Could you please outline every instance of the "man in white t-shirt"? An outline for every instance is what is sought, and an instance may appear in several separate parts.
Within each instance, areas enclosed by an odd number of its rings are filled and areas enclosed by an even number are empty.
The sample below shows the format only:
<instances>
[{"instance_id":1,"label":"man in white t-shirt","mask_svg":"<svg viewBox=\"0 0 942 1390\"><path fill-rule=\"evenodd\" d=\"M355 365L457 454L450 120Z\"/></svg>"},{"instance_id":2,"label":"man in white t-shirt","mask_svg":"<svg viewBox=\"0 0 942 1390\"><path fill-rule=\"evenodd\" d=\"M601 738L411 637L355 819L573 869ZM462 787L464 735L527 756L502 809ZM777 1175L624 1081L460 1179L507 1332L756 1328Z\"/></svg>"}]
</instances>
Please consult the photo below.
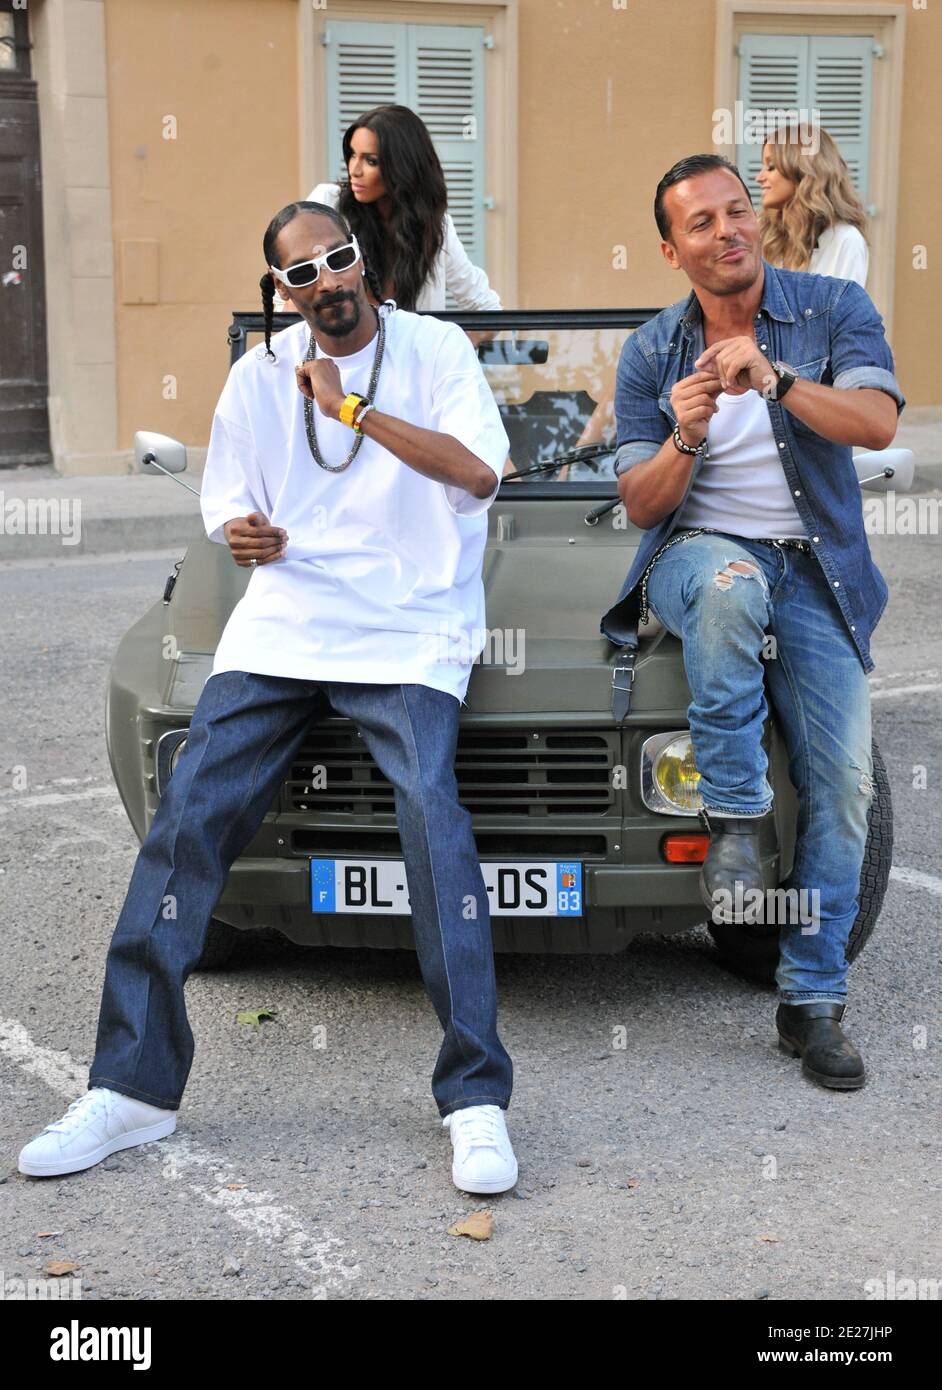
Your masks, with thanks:
<instances>
[{"instance_id":1,"label":"man in white t-shirt","mask_svg":"<svg viewBox=\"0 0 942 1390\"><path fill-rule=\"evenodd\" d=\"M889 593L869 551L852 448L882 449L892 441L903 400L881 318L864 290L849 280L775 268L762 259L759 225L740 171L721 155L703 154L680 159L661 179L655 195L655 216L665 262L690 280L690 295L651 318L627 340L620 357L615 390L619 492L630 520L644 532L618 598L602 619L602 632L622 645L612 706L619 721L628 713L640 625L649 609L680 641L691 697L687 711L708 845L699 885L717 936L743 961L752 954L751 931L778 934L778 1040L813 1082L839 1091L861 1088L867 1076L860 1052L843 1031L850 943L858 919L876 911L864 868L876 782L867 673L874 665L869 642ZM798 805L793 846L779 845L764 736L770 709L774 712Z\"/></svg>"},{"instance_id":2,"label":"man in white t-shirt","mask_svg":"<svg viewBox=\"0 0 942 1390\"><path fill-rule=\"evenodd\" d=\"M308 202L283 208L264 234L266 343L233 365L214 414L200 501L207 533L253 573L224 630L181 755L141 850L110 948L89 1091L21 1152L19 1170L39 1176L85 1169L115 1150L170 1134L194 1054L183 995L230 865L252 839L297 754L311 720L329 709L354 721L378 767L393 785L418 957L426 986L444 1033L431 1088L453 1143L452 1178L464 1190L491 1194L514 1186L518 1170L504 1119L512 1088L512 1063L497 1034L495 983L488 903L468 813L458 801L454 764L460 706L485 633L482 567L487 518L510 447L496 405L467 336L456 325L368 302L360 250L336 210ZM276 278L303 320L271 338Z\"/></svg>"}]
</instances>

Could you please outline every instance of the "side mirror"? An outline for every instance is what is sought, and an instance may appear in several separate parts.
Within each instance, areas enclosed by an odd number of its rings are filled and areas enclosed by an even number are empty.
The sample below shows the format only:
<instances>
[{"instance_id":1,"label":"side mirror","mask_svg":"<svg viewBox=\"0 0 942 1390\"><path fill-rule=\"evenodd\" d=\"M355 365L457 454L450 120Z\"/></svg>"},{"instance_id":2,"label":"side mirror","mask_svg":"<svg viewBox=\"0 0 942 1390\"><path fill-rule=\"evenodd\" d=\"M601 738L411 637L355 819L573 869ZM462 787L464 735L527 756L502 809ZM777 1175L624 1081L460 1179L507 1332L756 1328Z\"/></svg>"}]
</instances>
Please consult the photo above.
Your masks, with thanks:
<instances>
[{"instance_id":1,"label":"side mirror","mask_svg":"<svg viewBox=\"0 0 942 1390\"><path fill-rule=\"evenodd\" d=\"M910 490L913 484L915 469L915 456L912 450L904 448L890 448L880 451L869 451L854 455L853 461L860 485L870 491L883 492L905 492ZM891 469L892 473L888 478L885 474L884 469Z\"/></svg>"},{"instance_id":2,"label":"side mirror","mask_svg":"<svg viewBox=\"0 0 942 1390\"><path fill-rule=\"evenodd\" d=\"M157 475L164 473L177 473L185 471L187 465L186 446L174 438L158 433L146 431L137 431L134 437L134 454L137 471Z\"/></svg>"}]
</instances>

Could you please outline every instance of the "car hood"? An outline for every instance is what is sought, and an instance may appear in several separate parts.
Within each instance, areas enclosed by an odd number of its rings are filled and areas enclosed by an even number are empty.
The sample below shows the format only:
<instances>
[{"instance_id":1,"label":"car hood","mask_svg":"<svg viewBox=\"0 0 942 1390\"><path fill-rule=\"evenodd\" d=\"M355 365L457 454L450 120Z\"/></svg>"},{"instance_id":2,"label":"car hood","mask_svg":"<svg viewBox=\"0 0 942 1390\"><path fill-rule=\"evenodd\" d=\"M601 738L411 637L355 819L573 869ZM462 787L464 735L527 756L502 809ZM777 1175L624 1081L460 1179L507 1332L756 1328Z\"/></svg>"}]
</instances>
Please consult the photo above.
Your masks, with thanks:
<instances>
[{"instance_id":1,"label":"car hood","mask_svg":"<svg viewBox=\"0 0 942 1390\"><path fill-rule=\"evenodd\" d=\"M483 574L486 598L487 632L484 648L472 671L466 699L468 710L483 714L567 712L610 714L612 668L617 649L599 633L601 615L616 599L636 551L641 534L625 523L621 509L589 527L583 519L592 501L573 499L562 502L529 500L506 504L500 499L492 506ZM226 547L200 537L190 545L166 615L181 654L213 653L231 611L244 592L250 575L233 563ZM683 706L685 686L676 648L668 664L658 660L664 678L655 685L646 669L654 649L640 659L633 708Z\"/></svg>"}]
</instances>

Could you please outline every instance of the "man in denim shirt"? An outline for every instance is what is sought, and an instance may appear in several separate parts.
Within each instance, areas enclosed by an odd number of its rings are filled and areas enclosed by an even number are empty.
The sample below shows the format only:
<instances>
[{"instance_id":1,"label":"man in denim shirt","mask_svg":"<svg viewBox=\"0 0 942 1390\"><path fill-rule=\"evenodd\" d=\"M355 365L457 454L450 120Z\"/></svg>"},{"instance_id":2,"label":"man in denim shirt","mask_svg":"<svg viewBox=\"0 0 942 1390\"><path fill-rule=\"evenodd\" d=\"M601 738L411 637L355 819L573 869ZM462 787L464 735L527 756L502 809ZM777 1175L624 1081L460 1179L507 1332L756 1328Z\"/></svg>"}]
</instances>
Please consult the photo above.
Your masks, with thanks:
<instances>
[{"instance_id":1,"label":"man in denim shirt","mask_svg":"<svg viewBox=\"0 0 942 1390\"><path fill-rule=\"evenodd\" d=\"M776 269L761 258L759 225L738 169L718 155L698 155L678 162L659 183L654 210L667 263L688 275L693 292L646 323L625 342L618 368L615 397L619 491L631 522L646 531L621 593L600 628L614 642L632 649L648 607L681 642L692 698L688 714L710 847L701 874L701 894L717 920L749 920L740 905L764 894L758 832L773 803L762 739L769 695L785 741L800 806L793 869L783 885L814 908L780 924L778 1032L784 1049L802 1057L804 1072L822 1085L849 1090L865 1084L863 1059L840 1027L846 999L846 943L854 921L873 785L869 701L870 637L887 601L887 588L869 553L851 446L881 449L891 444L903 401L879 315L865 291L852 281Z\"/></svg>"}]
</instances>

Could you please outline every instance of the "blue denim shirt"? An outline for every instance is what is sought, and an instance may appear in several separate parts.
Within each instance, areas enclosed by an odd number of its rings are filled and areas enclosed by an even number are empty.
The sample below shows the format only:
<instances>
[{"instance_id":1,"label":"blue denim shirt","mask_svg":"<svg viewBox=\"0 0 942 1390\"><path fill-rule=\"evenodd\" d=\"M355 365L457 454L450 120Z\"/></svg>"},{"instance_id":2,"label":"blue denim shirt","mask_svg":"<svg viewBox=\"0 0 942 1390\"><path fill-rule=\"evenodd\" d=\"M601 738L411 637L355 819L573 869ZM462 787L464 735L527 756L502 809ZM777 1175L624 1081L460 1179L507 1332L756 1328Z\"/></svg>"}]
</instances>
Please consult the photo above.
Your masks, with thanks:
<instances>
[{"instance_id":1,"label":"blue denim shirt","mask_svg":"<svg viewBox=\"0 0 942 1390\"><path fill-rule=\"evenodd\" d=\"M892 395L900 412L905 402L895 377L893 358L884 334L883 321L866 291L851 280L775 268L765 260L763 294L755 322L756 342L769 361L782 360L807 379L840 389L879 388ZM888 598L887 584L871 558L864 527L862 495L853 463L852 446L835 443L814 432L780 403L767 401L771 427L794 502L866 671L874 668L868 644ZM687 298L665 309L635 331L624 343L617 370L614 406L617 428L616 474L655 455L676 425L670 401L671 387L695 371L694 362L705 349L701 309L694 291ZM695 458L688 487L677 509L653 528L646 530L619 596L602 618L601 632L619 645L633 646L640 604L640 583L655 554L676 528L677 518L708 450L704 449Z\"/></svg>"}]
</instances>

